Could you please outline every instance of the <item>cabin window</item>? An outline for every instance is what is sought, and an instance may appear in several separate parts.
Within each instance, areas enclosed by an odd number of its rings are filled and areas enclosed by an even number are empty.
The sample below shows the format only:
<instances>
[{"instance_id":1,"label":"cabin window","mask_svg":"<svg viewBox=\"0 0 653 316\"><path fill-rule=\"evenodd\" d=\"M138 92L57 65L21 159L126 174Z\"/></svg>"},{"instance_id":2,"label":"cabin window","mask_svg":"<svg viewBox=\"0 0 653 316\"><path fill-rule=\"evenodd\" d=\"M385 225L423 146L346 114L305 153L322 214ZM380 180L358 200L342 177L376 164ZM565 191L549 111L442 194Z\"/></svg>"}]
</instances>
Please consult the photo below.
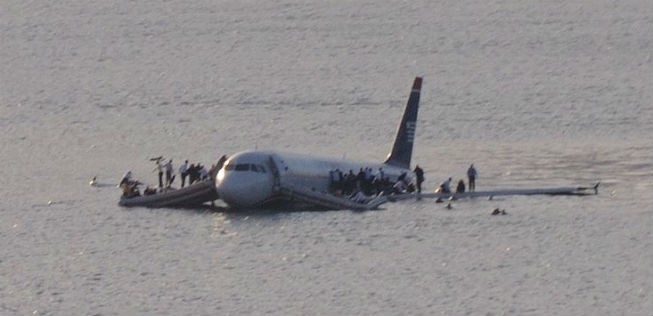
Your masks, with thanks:
<instances>
[{"instance_id":1,"label":"cabin window","mask_svg":"<svg viewBox=\"0 0 653 316\"><path fill-rule=\"evenodd\" d=\"M266 171L265 167L261 165L257 165L258 169L258 171L262 173L266 173Z\"/></svg>"},{"instance_id":2,"label":"cabin window","mask_svg":"<svg viewBox=\"0 0 653 316\"><path fill-rule=\"evenodd\" d=\"M258 172L258 169L256 165L252 164L251 166L251 170L255 172Z\"/></svg>"},{"instance_id":3,"label":"cabin window","mask_svg":"<svg viewBox=\"0 0 653 316\"><path fill-rule=\"evenodd\" d=\"M225 169L226 170L233 170L235 166L234 164L228 164L224 167Z\"/></svg>"}]
</instances>

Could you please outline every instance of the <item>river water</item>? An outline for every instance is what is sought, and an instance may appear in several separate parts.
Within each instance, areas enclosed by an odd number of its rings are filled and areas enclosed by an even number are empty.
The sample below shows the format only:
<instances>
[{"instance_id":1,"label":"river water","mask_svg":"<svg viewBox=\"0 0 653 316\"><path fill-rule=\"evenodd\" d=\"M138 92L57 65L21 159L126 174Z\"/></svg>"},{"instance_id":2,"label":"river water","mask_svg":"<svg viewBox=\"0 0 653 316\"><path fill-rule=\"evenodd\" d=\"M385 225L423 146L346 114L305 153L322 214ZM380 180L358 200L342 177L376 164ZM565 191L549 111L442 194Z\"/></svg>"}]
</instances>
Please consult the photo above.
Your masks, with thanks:
<instances>
[{"instance_id":1,"label":"river water","mask_svg":"<svg viewBox=\"0 0 653 316\"><path fill-rule=\"evenodd\" d=\"M365 1L69 1L65 3L9 0L0 8L0 105L2 198L0 202L0 315L518 315L652 315L653 305L653 89L653 7L649 1ZM601 181L599 195L584 197L511 197L456 201L451 210L427 200L387 204L381 211L359 212L266 211L235 213L210 210L126 209L116 206L120 192L113 186L127 169L143 181L156 182L149 157L162 156L210 164L220 156L251 148L284 150L355 159L381 160L387 154L414 76L425 77L413 160L425 169L429 191L447 177L461 178L471 162L479 168L478 189L589 185ZM489 216L496 207L507 210L507 216ZM98 177L98 187L87 185L92 176Z\"/></svg>"}]
</instances>

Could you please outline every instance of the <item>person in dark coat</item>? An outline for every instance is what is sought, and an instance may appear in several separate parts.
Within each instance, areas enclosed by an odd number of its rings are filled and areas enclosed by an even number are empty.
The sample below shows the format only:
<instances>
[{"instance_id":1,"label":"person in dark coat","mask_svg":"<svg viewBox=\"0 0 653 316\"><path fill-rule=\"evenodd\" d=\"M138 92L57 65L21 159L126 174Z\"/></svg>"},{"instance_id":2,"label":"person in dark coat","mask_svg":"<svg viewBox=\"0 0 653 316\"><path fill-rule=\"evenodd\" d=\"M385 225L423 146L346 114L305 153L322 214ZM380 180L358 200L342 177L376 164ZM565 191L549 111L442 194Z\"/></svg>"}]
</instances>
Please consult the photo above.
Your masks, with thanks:
<instances>
[{"instance_id":1,"label":"person in dark coat","mask_svg":"<svg viewBox=\"0 0 653 316\"><path fill-rule=\"evenodd\" d=\"M464 180L460 179L457 185L456 192L457 193L464 193L465 191L465 185Z\"/></svg>"},{"instance_id":2,"label":"person in dark coat","mask_svg":"<svg viewBox=\"0 0 653 316\"><path fill-rule=\"evenodd\" d=\"M471 164L467 171L468 180L469 190L471 192L475 191L475 181L478 175L478 173L475 167L474 168L474 164Z\"/></svg>"},{"instance_id":3,"label":"person in dark coat","mask_svg":"<svg viewBox=\"0 0 653 316\"><path fill-rule=\"evenodd\" d=\"M191 185L195 182L197 178L196 173L196 168L195 164L190 164L190 165L188 168L187 172L189 180L188 184Z\"/></svg>"},{"instance_id":4,"label":"person in dark coat","mask_svg":"<svg viewBox=\"0 0 653 316\"><path fill-rule=\"evenodd\" d=\"M424 177L424 173L423 169L420 168L417 164L414 170L414 171L416 178L416 183L417 193L421 193L421 186L425 179Z\"/></svg>"}]
</instances>

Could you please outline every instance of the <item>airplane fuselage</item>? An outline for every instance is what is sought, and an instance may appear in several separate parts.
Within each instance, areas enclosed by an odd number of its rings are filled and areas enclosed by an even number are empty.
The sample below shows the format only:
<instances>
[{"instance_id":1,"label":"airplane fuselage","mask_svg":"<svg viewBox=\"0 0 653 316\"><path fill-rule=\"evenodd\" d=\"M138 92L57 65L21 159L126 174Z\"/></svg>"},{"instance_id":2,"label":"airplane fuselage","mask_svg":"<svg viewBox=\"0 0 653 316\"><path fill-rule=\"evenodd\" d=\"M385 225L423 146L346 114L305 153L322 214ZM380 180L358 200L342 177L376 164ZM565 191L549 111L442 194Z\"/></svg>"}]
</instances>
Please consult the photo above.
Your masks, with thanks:
<instances>
[{"instance_id":1,"label":"airplane fuselage","mask_svg":"<svg viewBox=\"0 0 653 316\"><path fill-rule=\"evenodd\" d=\"M218 173L216 180L216 187L221 199L230 206L238 208L258 207L279 197L276 191L280 188L300 188L313 191L324 192L329 192L333 183L333 171L339 171L345 174L351 172L356 174L362 169L370 169L377 175L380 169L384 176L394 183L401 174L405 174L410 178L410 170L378 162L348 161L348 160L293 153L273 151L243 151L232 156Z\"/></svg>"}]
</instances>

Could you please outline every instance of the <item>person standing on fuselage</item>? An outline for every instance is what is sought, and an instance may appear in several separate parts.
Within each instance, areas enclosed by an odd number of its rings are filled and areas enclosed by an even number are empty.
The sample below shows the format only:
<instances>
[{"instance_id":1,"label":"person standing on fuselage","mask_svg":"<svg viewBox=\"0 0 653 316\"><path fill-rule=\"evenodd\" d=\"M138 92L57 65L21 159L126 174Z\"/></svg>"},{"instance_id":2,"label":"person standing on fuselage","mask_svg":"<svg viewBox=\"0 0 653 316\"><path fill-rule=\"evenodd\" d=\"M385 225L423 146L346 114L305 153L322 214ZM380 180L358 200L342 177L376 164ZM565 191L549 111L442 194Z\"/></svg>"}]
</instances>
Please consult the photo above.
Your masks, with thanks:
<instances>
[{"instance_id":1,"label":"person standing on fuselage","mask_svg":"<svg viewBox=\"0 0 653 316\"><path fill-rule=\"evenodd\" d=\"M471 164L467 171L468 180L468 184L469 192L471 192L475 191L475 181L476 179L478 174L476 168L475 170L474 164Z\"/></svg>"}]
</instances>

